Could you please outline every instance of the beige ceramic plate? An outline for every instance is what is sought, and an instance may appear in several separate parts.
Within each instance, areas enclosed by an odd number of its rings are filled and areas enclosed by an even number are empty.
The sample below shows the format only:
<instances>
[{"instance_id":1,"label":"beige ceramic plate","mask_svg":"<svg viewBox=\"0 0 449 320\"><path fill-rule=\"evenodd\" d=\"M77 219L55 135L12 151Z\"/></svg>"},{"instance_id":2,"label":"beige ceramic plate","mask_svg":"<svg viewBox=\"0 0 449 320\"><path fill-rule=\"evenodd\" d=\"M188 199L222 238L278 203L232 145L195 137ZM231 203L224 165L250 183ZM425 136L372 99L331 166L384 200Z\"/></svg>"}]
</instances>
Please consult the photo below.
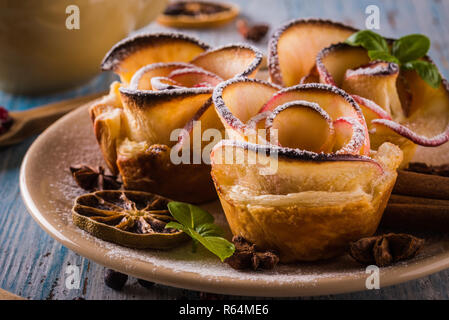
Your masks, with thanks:
<instances>
[{"instance_id":1,"label":"beige ceramic plate","mask_svg":"<svg viewBox=\"0 0 449 320\"><path fill-rule=\"evenodd\" d=\"M311 264L283 265L270 272L239 272L232 269L204 250L193 254L188 243L182 247L170 251L134 250L99 240L82 231L72 224L70 211L75 197L82 193L72 181L69 170L70 165L81 163L96 165L103 163L93 135L86 105L65 116L44 132L30 148L23 162L20 181L23 198L31 214L41 227L60 243L83 256L107 267L147 280L171 286L217 293L237 295L281 297L330 294L364 290L367 276L364 269L347 256L331 261ZM436 238L430 239L421 254L413 260L381 270L380 283L382 287L422 277L449 267L449 238ZM217 217L217 221L224 226L226 225L218 202L204 206Z\"/></svg>"}]
</instances>

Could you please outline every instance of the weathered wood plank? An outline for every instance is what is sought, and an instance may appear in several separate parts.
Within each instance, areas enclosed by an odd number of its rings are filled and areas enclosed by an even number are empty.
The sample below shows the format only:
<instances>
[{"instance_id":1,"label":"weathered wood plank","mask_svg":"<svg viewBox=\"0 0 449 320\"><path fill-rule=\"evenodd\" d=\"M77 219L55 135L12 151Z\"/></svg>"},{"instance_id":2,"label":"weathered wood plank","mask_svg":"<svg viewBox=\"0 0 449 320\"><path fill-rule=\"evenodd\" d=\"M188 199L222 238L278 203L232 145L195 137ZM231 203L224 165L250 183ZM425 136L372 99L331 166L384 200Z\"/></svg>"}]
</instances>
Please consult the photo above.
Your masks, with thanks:
<instances>
[{"instance_id":1,"label":"weathered wood plank","mask_svg":"<svg viewBox=\"0 0 449 320\"><path fill-rule=\"evenodd\" d=\"M175 299L182 298L199 299L205 297L197 292L156 285L151 289L146 289L137 284L136 279L130 279L122 292L117 292L103 285L103 267L86 259L63 247L48 236L30 217L21 199L18 184L20 163L33 138L19 145L5 149L0 149L0 288L30 299L71 299L82 296L87 299ZM376 4L381 8L381 32L387 36L396 37L414 32L426 33L432 40L432 48L431 55L442 69L444 76L449 77L449 1L439 0L428 1L414 0L380 1L366 0L232 0L240 5L245 16L254 21L269 23L273 28L290 19L302 17L321 17L340 21L363 28L365 23L364 11L367 5ZM311 299L449 299L449 270L437 274L407 283L375 291L319 297ZM46 103L106 89L114 77L104 74L78 89L55 95L33 98L9 95L0 92L0 104L12 110L21 110ZM232 24L215 30L195 31L188 32L213 45L218 45L242 40ZM67 289L65 285L66 269L70 265L77 265L82 272L79 289ZM168 30L160 26L153 24L145 29L151 31ZM257 47L266 51L267 39Z\"/></svg>"}]
</instances>

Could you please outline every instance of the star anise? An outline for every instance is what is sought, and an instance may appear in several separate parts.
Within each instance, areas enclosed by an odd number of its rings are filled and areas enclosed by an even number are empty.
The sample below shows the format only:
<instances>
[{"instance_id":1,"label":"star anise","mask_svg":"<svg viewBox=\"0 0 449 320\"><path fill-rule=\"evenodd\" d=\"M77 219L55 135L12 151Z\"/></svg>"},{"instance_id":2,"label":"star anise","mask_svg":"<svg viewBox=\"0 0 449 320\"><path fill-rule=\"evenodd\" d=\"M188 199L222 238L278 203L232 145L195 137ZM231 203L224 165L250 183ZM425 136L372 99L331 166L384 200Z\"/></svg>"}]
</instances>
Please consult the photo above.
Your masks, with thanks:
<instances>
[{"instance_id":1,"label":"star anise","mask_svg":"<svg viewBox=\"0 0 449 320\"><path fill-rule=\"evenodd\" d=\"M397 262L413 258L417 254L424 244L425 240L406 234L396 234L390 233L388 234L373 237L363 238L350 244L349 253L356 261L366 265L374 264L380 267L385 267Z\"/></svg>"},{"instance_id":2,"label":"star anise","mask_svg":"<svg viewBox=\"0 0 449 320\"><path fill-rule=\"evenodd\" d=\"M233 268L237 270L253 269L254 270L263 269L267 270L272 269L277 265L279 261L279 257L275 252L271 251L262 251L258 250L256 246L240 236L235 236L232 240L235 246L235 251L233 255L225 260L225 263L229 264Z\"/></svg>"},{"instance_id":3,"label":"star anise","mask_svg":"<svg viewBox=\"0 0 449 320\"><path fill-rule=\"evenodd\" d=\"M99 166L97 170L96 170L89 166L85 165L80 165L78 166L71 166L70 170L74 179L78 185L83 189L89 191L113 190L117 190L121 188L121 183L118 181L116 176L110 175L106 175L103 167Z\"/></svg>"}]
</instances>

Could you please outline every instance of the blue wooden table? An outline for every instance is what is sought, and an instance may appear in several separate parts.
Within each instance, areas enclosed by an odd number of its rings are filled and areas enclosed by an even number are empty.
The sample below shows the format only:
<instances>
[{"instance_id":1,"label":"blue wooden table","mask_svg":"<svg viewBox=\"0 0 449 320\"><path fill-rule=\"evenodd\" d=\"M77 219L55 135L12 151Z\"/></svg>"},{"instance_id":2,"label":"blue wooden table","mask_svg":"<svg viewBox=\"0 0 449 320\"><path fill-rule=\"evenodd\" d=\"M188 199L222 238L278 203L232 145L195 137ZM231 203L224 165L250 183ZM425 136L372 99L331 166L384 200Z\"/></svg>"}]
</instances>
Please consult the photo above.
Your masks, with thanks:
<instances>
[{"instance_id":1,"label":"blue wooden table","mask_svg":"<svg viewBox=\"0 0 449 320\"><path fill-rule=\"evenodd\" d=\"M167 299L188 298L193 299L210 298L211 296L196 292L157 285L150 289L139 286L136 279L130 279L122 292L117 292L105 286L103 282L103 267L84 258L62 246L42 231L27 212L19 192L19 170L22 159L35 138L33 137L18 145L0 150L0 288L30 299L72 299L78 297L89 299ZM288 20L301 17L318 17L336 20L361 28L365 27L365 10L368 5L375 4L381 9L380 32L386 36L396 37L412 33L424 33L432 39L431 55L447 79L449 75L449 0L252 0L233 0L242 8L242 13L252 21L269 23L273 29ZM428 277L407 283L379 290L322 297L318 298L343 299L449 299L449 269ZM49 96L33 97L15 96L0 92L0 104L11 110L23 110L46 103L106 90L115 76L108 74L103 74L81 87L70 91ZM214 30L188 32L213 45L242 41L233 24ZM79 289L67 289L65 284L67 266L78 266L81 271L81 285ZM145 29L152 31L168 30L153 23ZM257 46L266 52L267 39Z\"/></svg>"}]
</instances>

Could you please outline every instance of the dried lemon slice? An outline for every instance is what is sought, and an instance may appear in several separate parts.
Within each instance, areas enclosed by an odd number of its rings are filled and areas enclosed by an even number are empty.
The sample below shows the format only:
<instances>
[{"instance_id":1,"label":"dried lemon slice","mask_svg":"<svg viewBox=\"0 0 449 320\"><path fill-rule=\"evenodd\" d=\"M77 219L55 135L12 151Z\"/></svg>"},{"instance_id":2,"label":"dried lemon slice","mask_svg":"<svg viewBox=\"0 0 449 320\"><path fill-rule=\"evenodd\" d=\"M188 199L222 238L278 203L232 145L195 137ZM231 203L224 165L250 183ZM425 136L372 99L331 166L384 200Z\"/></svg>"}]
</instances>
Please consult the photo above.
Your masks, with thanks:
<instances>
[{"instance_id":1,"label":"dried lemon slice","mask_svg":"<svg viewBox=\"0 0 449 320\"><path fill-rule=\"evenodd\" d=\"M72 212L73 221L76 226L101 239L119 244L124 246L143 249L147 248L160 249L164 249L173 248L189 238L187 235L174 229L165 229L165 225L169 222L174 220L167 209L168 199L151 193L132 191L97 191L97 192L86 194L81 196L76 199Z\"/></svg>"},{"instance_id":2,"label":"dried lemon slice","mask_svg":"<svg viewBox=\"0 0 449 320\"><path fill-rule=\"evenodd\" d=\"M201 1L175 1L168 6L164 12L158 17L157 22L167 27L180 28L190 28L194 29L199 28L211 28L224 25L230 22L237 17L240 11L239 7L234 4L217 2Z\"/></svg>"}]
</instances>

